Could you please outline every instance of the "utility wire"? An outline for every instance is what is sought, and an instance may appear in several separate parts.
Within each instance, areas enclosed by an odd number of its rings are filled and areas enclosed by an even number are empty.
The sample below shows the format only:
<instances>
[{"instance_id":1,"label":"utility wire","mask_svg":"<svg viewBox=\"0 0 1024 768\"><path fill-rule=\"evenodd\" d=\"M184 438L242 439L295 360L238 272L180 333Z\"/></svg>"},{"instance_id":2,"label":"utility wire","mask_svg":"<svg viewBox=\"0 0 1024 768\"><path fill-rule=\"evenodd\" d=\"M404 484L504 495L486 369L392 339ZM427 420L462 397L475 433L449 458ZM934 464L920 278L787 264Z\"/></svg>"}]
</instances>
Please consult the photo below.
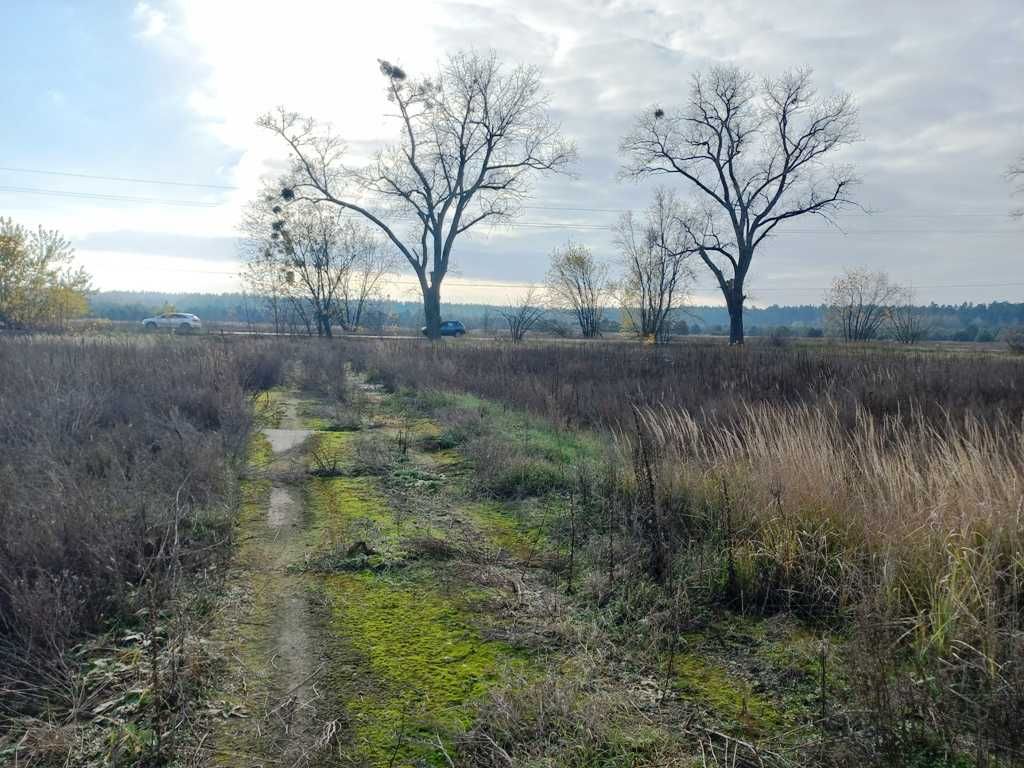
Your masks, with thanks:
<instances>
[{"instance_id":1,"label":"utility wire","mask_svg":"<svg viewBox=\"0 0 1024 768\"><path fill-rule=\"evenodd\" d=\"M10 167L0 167L0 171L53 176L136 183L193 188L203 188L223 190L239 190L237 186L200 183L196 183L128 177L97 175L91 174L33 169Z\"/></svg>"},{"instance_id":2,"label":"utility wire","mask_svg":"<svg viewBox=\"0 0 1024 768\"><path fill-rule=\"evenodd\" d=\"M206 208L219 208L219 203L190 200L142 197L138 196L48 189L0 185L0 192L62 197L80 199ZM1020 231L1015 229L972 230L968 229L904 228L872 229L861 229L853 228L846 230L824 229L787 229L772 234L776 236L811 235L873 235L906 234L957 235L1019 235ZM595 223L549 222L511 220L494 224L498 226L577 231L615 231L615 226ZM417 218L409 214L396 214L394 218L413 221ZM342 214L343 218L357 221L361 218L358 214Z\"/></svg>"},{"instance_id":3,"label":"utility wire","mask_svg":"<svg viewBox=\"0 0 1024 768\"><path fill-rule=\"evenodd\" d=\"M109 201L116 202L139 202L153 204L169 205L191 207L216 208L219 204L199 201L158 198L150 198L89 192L81 192L0 185L0 192L9 192L23 194L29 194Z\"/></svg>"},{"instance_id":4,"label":"utility wire","mask_svg":"<svg viewBox=\"0 0 1024 768\"><path fill-rule=\"evenodd\" d=\"M235 191L241 190L238 186L133 177L114 176L5 166L0 166L0 171L87 179L181 187ZM844 216L898 216L902 218L944 218L952 216L1005 218L1006 212L976 212L966 211L919 213L902 213L898 209L889 211L867 212L848 211ZM589 207L538 205L525 205L524 210L539 210L596 213L627 213L630 209ZM218 204L196 201L168 201L152 198L136 198L132 196L105 196L101 199L111 199L154 203L191 204L212 207ZM4 191L30 191L35 194L71 195L73 193L56 190L44 190L9 187L0 187ZM76 195L104 194L83 192Z\"/></svg>"}]
</instances>

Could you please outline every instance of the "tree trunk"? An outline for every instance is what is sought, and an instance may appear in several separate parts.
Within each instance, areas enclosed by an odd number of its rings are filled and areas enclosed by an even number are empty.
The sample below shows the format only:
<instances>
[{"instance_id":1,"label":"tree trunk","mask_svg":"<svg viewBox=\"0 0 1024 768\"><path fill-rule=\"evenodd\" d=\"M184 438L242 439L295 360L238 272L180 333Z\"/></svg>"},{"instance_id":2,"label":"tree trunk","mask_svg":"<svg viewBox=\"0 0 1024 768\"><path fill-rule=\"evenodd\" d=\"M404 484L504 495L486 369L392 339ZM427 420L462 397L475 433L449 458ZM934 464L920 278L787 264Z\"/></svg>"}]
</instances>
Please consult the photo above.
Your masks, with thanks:
<instances>
[{"instance_id":1,"label":"tree trunk","mask_svg":"<svg viewBox=\"0 0 1024 768\"><path fill-rule=\"evenodd\" d=\"M744 297L742 290L742 285L738 286L730 280L729 291L725 292L727 307L730 319L730 332L729 341L730 345L744 345L743 309Z\"/></svg>"},{"instance_id":2,"label":"tree trunk","mask_svg":"<svg viewBox=\"0 0 1024 768\"><path fill-rule=\"evenodd\" d=\"M428 337L433 340L438 340L441 336L440 328L441 324L440 299L440 292L439 287L436 283L424 289L423 294L425 319Z\"/></svg>"}]
</instances>

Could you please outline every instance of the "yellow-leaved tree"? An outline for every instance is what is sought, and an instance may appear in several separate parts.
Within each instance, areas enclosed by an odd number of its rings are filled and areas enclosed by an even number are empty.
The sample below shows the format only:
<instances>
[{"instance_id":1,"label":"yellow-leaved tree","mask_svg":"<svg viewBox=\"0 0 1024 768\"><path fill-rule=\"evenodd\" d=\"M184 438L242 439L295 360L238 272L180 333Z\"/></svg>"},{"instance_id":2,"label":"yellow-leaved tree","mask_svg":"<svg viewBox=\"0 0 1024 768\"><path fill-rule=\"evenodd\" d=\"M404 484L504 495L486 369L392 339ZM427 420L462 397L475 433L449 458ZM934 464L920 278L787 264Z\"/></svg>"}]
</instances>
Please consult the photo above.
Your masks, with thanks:
<instances>
[{"instance_id":1,"label":"yellow-leaved tree","mask_svg":"<svg viewBox=\"0 0 1024 768\"><path fill-rule=\"evenodd\" d=\"M83 270L73 265L73 247L57 230L46 230L41 227L33 232L9 218L0 217L0 326L11 328L24 328L44 326L63 327L68 320L85 315L88 310L87 296L90 289L91 276Z\"/></svg>"}]
</instances>

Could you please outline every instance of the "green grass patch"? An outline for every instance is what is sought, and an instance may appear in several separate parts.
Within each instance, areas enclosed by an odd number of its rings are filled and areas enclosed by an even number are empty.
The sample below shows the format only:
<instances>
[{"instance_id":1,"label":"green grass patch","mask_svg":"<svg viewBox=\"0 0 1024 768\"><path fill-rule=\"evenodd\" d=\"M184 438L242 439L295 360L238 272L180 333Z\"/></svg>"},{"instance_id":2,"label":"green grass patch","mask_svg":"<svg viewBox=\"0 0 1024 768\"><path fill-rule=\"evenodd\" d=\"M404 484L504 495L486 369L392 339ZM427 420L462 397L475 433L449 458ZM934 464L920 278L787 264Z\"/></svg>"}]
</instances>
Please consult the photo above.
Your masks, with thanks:
<instances>
[{"instance_id":1,"label":"green grass patch","mask_svg":"<svg viewBox=\"0 0 1024 768\"><path fill-rule=\"evenodd\" d=\"M538 550L549 546L541 521L536 519L537 511L531 506L521 504L514 506L494 501L470 502L459 506L458 513L471 521L483 534L490 546L508 551L521 559L527 559Z\"/></svg>"},{"instance_id":2,"label":"green grass patch","mask_svg":"<svg viewBox=\"0 0 1024 768\"><path fill-rule=\"evenodd\" d=\"M398 532L395 518L372 478L362 477L314 477L306 481L304 487L306 507L311 517L307 533L309 546L314 550L331 551L348 546L357 541L364 541L375 548L381 547L397 538Z\"/></svg>"},{"instance_id":3,"label":"green grass patch","mask_svg":"<svg viewBox=\"0 0 1024 768\"><path fill-rule=\"evenodd\" d=\"M339 475L347 473L351 470L353 450L352 443L356 433L350 432L335 431L331 432L317 432L311 437L310 448L307 461L310 471L321 476Z\"/></svg>"},{"instance_id":4,"label":"green grass patch","mask_svg":"<svg viewBox=\"0 0 1024 768\"><path fill-rule=\"evenodd\" d=\"M716 717L752 736L761 735L787 724L789 719L786 713L770 701L753 691L749 683L729 673L707 656L694 653L676 654L672 661L673 679L672 684L683 697L689 697L710 710Z\"/></svg>"},{"instance_id":5,"label":"green grass patch","mask_svg":"<svg viewBox=\"0 0 1024 768\"><path fill-rule=\"evenodd\" d=\"M273 458L273 454L270 443L263 432L254 432L249 439L246 454L246 465L249 470L262 470L269 466Z\"/></svg>"},{"instance_id":6,"label":"green grass patch","mask_svg":"<svg viewBox=\"0 0 1024 768\"><path fill-rule=\"evenodd\" d=\"M480 416L485 431L503 435L507 440L518 443L531 454L559 464L570 464L589 459L597 459L601 453L601 443L597 436L573 430L559 429L546 420L508 406L468 394L432 390L423 392L403 391L400 398L412 409L432 413L444 409L452 409L475 413ZM442 423L436 434L440 449L456 448L461 439Z\"/></svg>"},{"instance_id":7,"label":"green grass patch","mask_svg":"<svg viewBox=\"0 0 1024 768\"><path fill-rule=\"evenodd\" d=\"M283 388L275 388L258 393L254 398L254 416L258 425L265 428L278 428L285 411L284 399L288 396L288 391Z\"/></svg>"}]
</instances>

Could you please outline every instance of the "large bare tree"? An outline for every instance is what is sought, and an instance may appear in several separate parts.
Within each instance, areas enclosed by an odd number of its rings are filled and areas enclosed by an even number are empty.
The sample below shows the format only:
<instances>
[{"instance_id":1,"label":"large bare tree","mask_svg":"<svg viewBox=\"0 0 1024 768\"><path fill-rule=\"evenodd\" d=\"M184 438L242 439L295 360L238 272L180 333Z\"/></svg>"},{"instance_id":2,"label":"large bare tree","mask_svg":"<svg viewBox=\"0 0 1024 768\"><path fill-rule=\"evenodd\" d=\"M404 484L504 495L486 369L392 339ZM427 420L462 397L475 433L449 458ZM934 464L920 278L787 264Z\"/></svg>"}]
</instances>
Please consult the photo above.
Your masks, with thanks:
<instances>
[{"instance_id":1,"label":"large bare tree","mask_svg":"<svg viewBox=\"0 0 1024 768\"><path fill-rule=\"evenodd\" d=\"M818 98L808 70L795 71L776 79L755 80L752 75L732 67L720 67L694 76L687 104L669 113L657 106L642 114L620 145L626 161L622 174L635 180L667 174L679 176L699 199L702 216L685 219L696 252L715 277L724 297L730 317L730 343L743 344L744 284L758 247L780 224L803 215L816 215L830 222L839 208L851 203L850 190L856 179L849 167L825 166L826 157L857 138L857 112L849 94Z\"/></svg>"},{"instance_id":2,"label":"large bare tree","mask_svg":"<svg viewBox=\"0 0 1024 768\"><path fill-rule=\"evenodd\" d=\"M575 156L575 147L562 138L559 125L551 118L538 69L524 65L505 70L494 53L462 52L450 55L434 78L410 79L402 69L384 60L379 63L400 130L400 140L382 150L368 167L356 168L345 163L345 143L327 127L283 109L260 118L259 124L281 137L288 144L292 159L292 178L282 195L333 205L366 218L392 242L415 272L423 298L428 337L440 338L440 288L449 268L456 238L479 223L505 221L515 214L533 176L565 169Z\"/></svg>"},{"instance_id":3,"label":"large bare tree","mask_svg":"<svg viewBox=\"0 0 1024 768\"><path fill-rule=\"evenodd\" d=\"M657 189L654 200L641 220L629 212L623 215L616 229L616 242L620 249L623 261L623 275L619 289L621 306L636 331L642 338L657 342L667 340L672 312L682 304L694 276L688 261L693 252L693 241L686 224L685 213L671 190Z\"/></svg>"},{"instance_id":4,"label":"large bare tree","mask_svg":"<svg viewBox=\"0 0 1024 768\"><path fill-rule=\"evenodd\" d=\"M554 309L571 314L578 324L584 338L595 338L601 335L601 322L605 303L608 297L607 266L595 259L590 249L581 244L569 242L566 246L553 250L546 285L548 300Z\"/></svg>"}]
</instances>

